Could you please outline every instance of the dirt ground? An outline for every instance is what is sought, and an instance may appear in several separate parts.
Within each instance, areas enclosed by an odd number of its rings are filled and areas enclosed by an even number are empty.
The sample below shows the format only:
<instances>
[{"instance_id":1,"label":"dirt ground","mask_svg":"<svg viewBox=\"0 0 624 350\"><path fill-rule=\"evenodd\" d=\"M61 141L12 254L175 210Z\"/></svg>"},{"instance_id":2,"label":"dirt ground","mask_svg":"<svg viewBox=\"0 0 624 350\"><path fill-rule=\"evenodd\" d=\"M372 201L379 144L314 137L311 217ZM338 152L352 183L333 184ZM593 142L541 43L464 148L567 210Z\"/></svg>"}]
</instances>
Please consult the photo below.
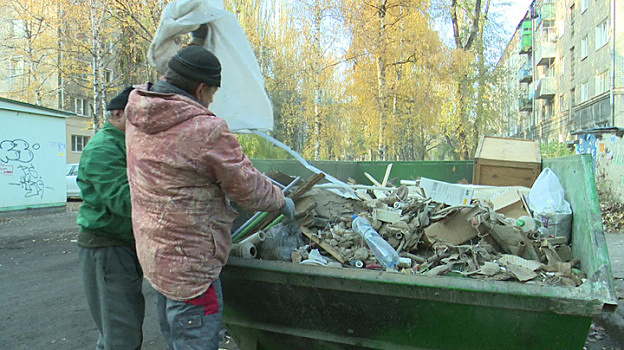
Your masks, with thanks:
<instances>
[{"instance_id":1,"label":"dirt ground","mask_svg":"<svg viewBox=\"0 0 624 350\"><path fill-rule=\"evenodd\" d=\"M47 349L54 350L93 349L98 333L88 311L82 287L78 264L76 239L78 230L75 223L79 202L70 202L66 211L45 214L29 215L0 216L0 293L3 297L0 301L0 348L16 350ZM155 291L145 282L144 289L146 300L146 314L144 328L144 349L163 350L167 348L158 328ZM585 349L624 349L601 326L593 326L589 332ZM236 344L230 343L223 345L224 349L237 349Z\"/></svg>"}]
</instances>

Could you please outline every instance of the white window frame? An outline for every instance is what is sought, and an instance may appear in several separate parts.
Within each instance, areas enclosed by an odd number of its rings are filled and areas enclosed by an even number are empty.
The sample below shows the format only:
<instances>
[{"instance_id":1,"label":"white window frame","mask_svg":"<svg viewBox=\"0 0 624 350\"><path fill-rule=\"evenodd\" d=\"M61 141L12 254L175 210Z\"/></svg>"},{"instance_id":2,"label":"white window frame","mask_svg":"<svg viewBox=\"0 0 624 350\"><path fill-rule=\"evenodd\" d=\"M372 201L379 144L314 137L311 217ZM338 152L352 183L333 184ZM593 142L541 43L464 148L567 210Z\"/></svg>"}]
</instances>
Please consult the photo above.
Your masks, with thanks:
<instances>
[{"instance_id":1,"label":"white window frame","mask_svg":"<svg viewBox=\"0 0 624 350\"><path fill-rule=\"evenodd\" d=\"M608 75L608 71L604 71L604 72L597 74L596 73L595 82L595 96L597 96L609 90L608 80L609 81Z\"/></svg>"},{"instance_id":2,"label":"white window frame","mask_svg":"<svg viewBox=\"0 0 624 350\"><path fill-rule=\"evenodd\" d=\"M81 135L71 135L71 142L72 152L78 153L82 152L89 141L90 137L89 136Z\"/></svg>"},{"instance_id":3,"label":"white window frame","mask_svg":"<svg viewBox=\"0 0 624 350\"><path fill-rule=\"evenodd\" d=\"M588 8L590 4L590 0L581 0L581 13L584 13Z\"/></svg>"},{"instance_id":4,"label":"white window frame","mask_svg":"<svg viewBox=\"0 0 624 350\"><path fill-rule=\"evenodd\" d=\"M14 56L10 58L9 63L9 77L14 77L21 76L25 74L25 61L23 57L24 56Z\"/></svg>"},{"instance_id":5,"label":"white window frame","mask_svg":"<svg viewBox=\"0 0 624 350\"><path fill-rule=\"evenodd\" d=\"M579 94L579 102L582 103L588 100L589 98L589 86L588 82L583 82L585 83L581 83Z\"/></svg>"},{"instance_id":6,"label":"white window frame","mask_svg":"<svg viewBox=\"0 0 624 350\"><path fill-rule=\"evenodd\" d=\"M609 21L607 18L595 27L595 48L596 52L598 50L609 42Z\"/></svg>"},{"instance_id":7,"label":"white window frame","mask_svg":"<svg viewBox=\"0 0 624 350\"><path fill-rule=\"evenodd\" d=\"M81 98L74 98L74 112L78 115L84 116L88 115L86 110L88 107L87 102L85 99Z\"/></svg>"},{"instance_id":8,"label":"white window frame","mask_svg":"<svg viewBox=\"0 0 624 350\"><path fill-rule=\"evenodd\" d=\"M588 38L586 35L585 37L581 39L580 46L580 58L581 60L585 59L588 55Z\"/></svg>"}]
</instances>

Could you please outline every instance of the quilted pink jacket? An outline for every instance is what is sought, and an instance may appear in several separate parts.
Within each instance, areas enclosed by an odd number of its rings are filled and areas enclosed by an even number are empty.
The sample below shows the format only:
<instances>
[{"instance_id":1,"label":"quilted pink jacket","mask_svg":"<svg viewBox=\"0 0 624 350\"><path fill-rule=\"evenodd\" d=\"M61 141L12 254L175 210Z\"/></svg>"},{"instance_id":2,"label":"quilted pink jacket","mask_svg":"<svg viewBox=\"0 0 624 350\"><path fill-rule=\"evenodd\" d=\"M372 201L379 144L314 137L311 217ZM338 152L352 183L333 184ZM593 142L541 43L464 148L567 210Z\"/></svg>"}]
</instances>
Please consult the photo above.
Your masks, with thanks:
<instances>
[{"instance_id":1,"label":"quilted pink jacket","mask_svg":"<svg viewBox=\"0 0 624 350\"><path fill-rule=\"evenodd\" d=\"M231 246L231 227L237 214L229 204L229 198L250 211L276 211L284 205L283 193L260 173L243 153L237 138L231 133L225 121L217 117L200 103L182 95L150 92L145 85L132 91L126 110L127 122L126 134L128 175L131 189L133 226L138 257L146 277L154 288L169 298L176 300L189 300L205 292L226 263Z\"/></svg>"}]
</instances>

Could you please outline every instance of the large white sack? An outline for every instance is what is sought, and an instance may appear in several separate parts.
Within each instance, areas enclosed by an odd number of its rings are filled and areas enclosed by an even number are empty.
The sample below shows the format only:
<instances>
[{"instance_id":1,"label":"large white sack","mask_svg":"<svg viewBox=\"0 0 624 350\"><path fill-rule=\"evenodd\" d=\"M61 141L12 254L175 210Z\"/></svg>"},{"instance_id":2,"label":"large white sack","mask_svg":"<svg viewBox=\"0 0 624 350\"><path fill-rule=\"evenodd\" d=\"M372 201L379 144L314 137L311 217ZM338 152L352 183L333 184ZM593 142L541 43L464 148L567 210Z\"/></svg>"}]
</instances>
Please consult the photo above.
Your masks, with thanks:
<instances>
[{"instance_id":1,"label":"large white sack","mask_svg":"<svg viewBox=\"0 0 624 350\"><path fill-rule=\"evenodd\" d=\"M148 56L149 62L161 73L165 72L167 62L182 47L176 41L177 36L196 30L200 24L208 23L208 36L205 41L204 47L215 54L222 63L222 78L221 85L210 108L216 115L226 120L232 131L242 131L248 129L273 130L273 111L271 102L266 92L264 82L257 59L254 54L250 44L235 15L225 10L221 0L177 0L168 4L162 14L160 23L149 49Z\"/></svg>"}]
</instances>

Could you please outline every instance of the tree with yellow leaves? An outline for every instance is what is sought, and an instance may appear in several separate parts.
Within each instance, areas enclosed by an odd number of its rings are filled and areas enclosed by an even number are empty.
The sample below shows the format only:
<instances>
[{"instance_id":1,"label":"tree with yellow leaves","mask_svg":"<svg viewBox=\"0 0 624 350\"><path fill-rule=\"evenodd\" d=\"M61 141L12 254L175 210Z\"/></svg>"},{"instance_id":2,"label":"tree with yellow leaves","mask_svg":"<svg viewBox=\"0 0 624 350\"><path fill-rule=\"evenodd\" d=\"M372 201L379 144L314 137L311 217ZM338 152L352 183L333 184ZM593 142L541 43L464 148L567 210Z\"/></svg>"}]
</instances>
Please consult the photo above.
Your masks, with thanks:
<instances>
[{"instance_id":1,"label":"tree with yellow leaves","mask_svg":"<svg viewBox=\"0 0 624 350\"><path fill-rule=\"evenodd\" d=\"M350 45L346 58L350 64L349 75L345 89L350 94L349 115L353 144L365 145L369 158L383 160L396 159L400 156L412 158L424 159L435 142L437 122L444 99L444 89L446 53L437 36L430 28L430 22L427 13L428 3L424 1L390 0L379 0L368 2L349 0L343 2L346 25L350 32Z\"/></svg>"}]
</instances>

